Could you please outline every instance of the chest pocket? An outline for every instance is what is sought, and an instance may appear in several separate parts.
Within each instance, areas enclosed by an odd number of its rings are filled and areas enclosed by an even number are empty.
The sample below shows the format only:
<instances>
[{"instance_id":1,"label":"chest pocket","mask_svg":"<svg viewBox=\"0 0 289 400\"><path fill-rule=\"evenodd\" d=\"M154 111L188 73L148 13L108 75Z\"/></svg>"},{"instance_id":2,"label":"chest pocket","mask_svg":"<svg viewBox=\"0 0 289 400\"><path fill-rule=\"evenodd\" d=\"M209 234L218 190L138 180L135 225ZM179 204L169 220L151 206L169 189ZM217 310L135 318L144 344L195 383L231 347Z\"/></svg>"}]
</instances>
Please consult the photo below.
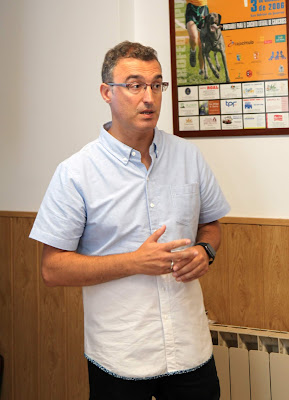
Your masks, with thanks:
<instances>
[{"instance_id":1,"label":"chest pocket","mask_svg":"<svg viewBox=\"0 0 289 400\"><path fill-rule=\"evenodd\" d=\"M175 186L171 187L173 207L177 222L184 225L189 225L199 219L200 208L199 183L193 183L185 185Z\"/></svg>"}]
</instances>

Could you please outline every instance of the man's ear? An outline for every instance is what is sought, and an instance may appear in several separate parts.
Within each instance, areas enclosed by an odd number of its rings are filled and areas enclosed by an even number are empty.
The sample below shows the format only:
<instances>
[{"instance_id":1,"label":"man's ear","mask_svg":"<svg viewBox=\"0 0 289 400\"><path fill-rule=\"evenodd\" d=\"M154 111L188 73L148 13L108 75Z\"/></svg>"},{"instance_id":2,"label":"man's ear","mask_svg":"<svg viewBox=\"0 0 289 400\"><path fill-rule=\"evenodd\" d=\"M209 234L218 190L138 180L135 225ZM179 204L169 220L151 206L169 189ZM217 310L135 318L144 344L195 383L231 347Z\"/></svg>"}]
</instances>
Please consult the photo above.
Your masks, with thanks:
<instances>
[{"instance_id":1,"label":"man's ear","mask_svg":"<svg viewBox=\"0 0 289 400\"><path fill-rule=\"evenodd\" d=\"M101 95L105 102L109 104L111 101L111 94L112 96L111 88L110 86L104 83L102 83L100 87L100 91Z\"/></svg>"}]
</instances>

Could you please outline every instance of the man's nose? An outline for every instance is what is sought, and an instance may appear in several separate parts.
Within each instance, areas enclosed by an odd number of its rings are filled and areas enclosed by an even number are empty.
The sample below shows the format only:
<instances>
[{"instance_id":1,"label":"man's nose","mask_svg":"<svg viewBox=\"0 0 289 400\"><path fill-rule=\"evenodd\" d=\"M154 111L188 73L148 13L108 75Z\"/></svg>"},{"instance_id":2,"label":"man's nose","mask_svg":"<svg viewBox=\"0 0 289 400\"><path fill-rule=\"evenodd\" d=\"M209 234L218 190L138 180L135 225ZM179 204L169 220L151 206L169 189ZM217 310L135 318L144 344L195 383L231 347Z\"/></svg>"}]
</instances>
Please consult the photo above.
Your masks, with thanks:
<instances>
[{"instance_id":1,"label":"man's nose","mask_svg":"<svg viewBox=\"0 0 289 400\"><path fill-rule=\"evenodd\" d=\"M143 101L146 103L152 103L154 100L154 96L151 86L148 85L144 91L143 96Z\"/></svg>"}]
</instances>

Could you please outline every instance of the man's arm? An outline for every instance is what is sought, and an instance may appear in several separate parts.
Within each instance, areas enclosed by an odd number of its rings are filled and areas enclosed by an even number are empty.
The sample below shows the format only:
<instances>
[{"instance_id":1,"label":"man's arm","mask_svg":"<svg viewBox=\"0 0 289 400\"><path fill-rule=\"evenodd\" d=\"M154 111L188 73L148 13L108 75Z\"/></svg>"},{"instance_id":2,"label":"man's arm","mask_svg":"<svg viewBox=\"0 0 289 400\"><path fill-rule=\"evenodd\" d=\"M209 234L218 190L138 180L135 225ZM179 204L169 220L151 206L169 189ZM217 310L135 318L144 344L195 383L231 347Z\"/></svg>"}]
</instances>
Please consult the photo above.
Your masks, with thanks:
<instances>
[{"instance_id":1,"label":"man's arm","mask_svg":"<svg viewBox=\"0 0 289 400\"><path fill-rule=\"evenodd\" d=\"M88 256L69 251L60 250L50 246L44 245L42 260L42 276L47 286L85 286L94 285L137 274L156 275L166 274L171 272L171 261L177 262L183 257L182 252L176 253L171 253L171 250L179 247L186 246L190 243L190 239L182 239L176 240L166 243L157 243L167 228L164 226L157 230L134 252L114 255L100 256Z\"/></svg>"},{"instance_id":2,"label":"man's arm","mask_svg":"<svg viewBox=\"0 0 289 400\"><path fill-rule=\"evenodd\" d=\"M175 263L173 275L177 281L188 282L199 278L209 271L209 257L205 250L202 246L194 246L189 248L184 251L183 257L187 257L179 261L180 262ZM220 245L221 239L221 229L219 221L212 221L214 222L199 225L196 239L196 243L203 242L210 243L213 248L217 251Z\"/></svg>"}]
</instances>

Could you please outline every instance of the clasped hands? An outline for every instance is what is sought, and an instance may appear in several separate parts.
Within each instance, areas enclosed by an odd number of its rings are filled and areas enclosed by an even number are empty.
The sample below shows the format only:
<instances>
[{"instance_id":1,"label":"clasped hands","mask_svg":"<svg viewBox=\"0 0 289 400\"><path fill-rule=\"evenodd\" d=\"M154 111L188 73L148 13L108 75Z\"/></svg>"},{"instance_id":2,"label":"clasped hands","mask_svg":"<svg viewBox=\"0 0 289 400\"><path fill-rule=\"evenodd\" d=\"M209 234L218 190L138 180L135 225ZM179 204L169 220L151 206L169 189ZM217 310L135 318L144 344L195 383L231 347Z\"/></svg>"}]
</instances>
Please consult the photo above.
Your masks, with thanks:
<instances>
[{"instance_id":1,"label":"clasped hands","mask_svg":"<svg viewBox=\"0 0 289 400\"><path fill-rule=\"evenodd\" d=\"M158 243L158 241L164 233L167 227L164 225L153 233L139 248L135 253L136 258L135 262L137 263L138 273L149 275L159 275L171 273L177 282L189 282L199 278L209 271L209 258L205 250L200 246L192 246L179 250L177 248L187 246L191 243L190 239L180 239L165 243Z\"/></svg>"}]
</instances>

